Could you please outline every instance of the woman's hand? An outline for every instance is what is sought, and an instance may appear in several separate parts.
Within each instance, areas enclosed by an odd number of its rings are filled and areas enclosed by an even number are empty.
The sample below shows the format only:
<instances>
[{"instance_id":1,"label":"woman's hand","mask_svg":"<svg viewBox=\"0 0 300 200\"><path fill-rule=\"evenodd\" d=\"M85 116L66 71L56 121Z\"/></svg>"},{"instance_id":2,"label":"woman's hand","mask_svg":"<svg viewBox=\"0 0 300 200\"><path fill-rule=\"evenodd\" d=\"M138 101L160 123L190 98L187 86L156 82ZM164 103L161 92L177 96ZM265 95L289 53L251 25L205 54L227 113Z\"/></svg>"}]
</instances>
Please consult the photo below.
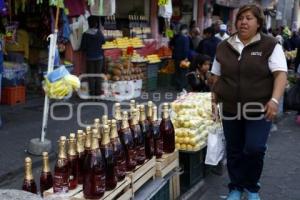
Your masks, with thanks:
<instances>
[{"instance_id":1,"label":"woman's hand","mask_svg":"<svg viewBox=\"0 0 300 200\"><path fill-rule=\"evenodd\" d=\"M270 100L265 106L265 117L266 119L271 121L276 117L278 110L278 103L277 105L274 101Z\"/></svg>"}]
</instances>

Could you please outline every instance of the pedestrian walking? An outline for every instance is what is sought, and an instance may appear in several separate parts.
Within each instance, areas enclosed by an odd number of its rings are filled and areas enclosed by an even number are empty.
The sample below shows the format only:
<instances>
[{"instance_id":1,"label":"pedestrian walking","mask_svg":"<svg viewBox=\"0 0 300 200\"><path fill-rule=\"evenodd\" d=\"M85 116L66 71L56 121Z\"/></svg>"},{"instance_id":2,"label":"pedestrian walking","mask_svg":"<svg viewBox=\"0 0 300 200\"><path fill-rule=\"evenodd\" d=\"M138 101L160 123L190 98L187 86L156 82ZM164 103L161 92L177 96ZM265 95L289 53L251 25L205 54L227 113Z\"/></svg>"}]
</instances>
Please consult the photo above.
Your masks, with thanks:
<instances>
[{"instance_id":1,"label":"pedestrian walking","mask_svg":"<svg viewBox=\"0 0 300 200\"><path fill-rule=\"evenodd\" d=\"M105 42L105 39L102 33L99 28L99 21L97 17L95 16L90 16L88 19L89 29L83 34L81 44L81 50L85 52L86 53L86 57L87 73L90 74L98 74L102 73L102 69L104 64L104 53L102 47L102 46ZM93 96L97 95L97 96L101 94L101 81L99 77L90 77L88 78L89 86L89 94Z\"/></svg>"},{"instance_id":2,"label":"pedestrian walking","mask_svg":"<svg viewBox=\"0 0 300 200\"><path fill-rule=\"evenodd\" d=\"M226 39L230 37L229 36L227 33L227 25L223 24L221 24L219 28L219 33L218 33L214 36L218 38L222 41Z\"/></svg>"},{"instance_id":3,"label":"pedestrian walking","mask_svg":"<svg viewBox=\"0 0 300 200\"><path fill-rule=\"evenodd\" d=\"M213 91L212 96L213 110L216 109L215 103L219 103L221 108L221 116L226 143L228 175L230 179L228 200L240 200L243 192L247 192L248 200L260 200L259 194L260 186L259 182L262 172L267 140L270 130L272 121L277 114L279 101L284 91L287 80L287 66L284 53L282 48L274 37L267 36L261 32L264 22L264 15L262 9L256 5L244 5L239 10L236 16L235 26L238 32L219 44L214 62L212 67L213 79Z\"/></svg>"},{"instance_id":4,"label":"pedestrian walking","mask_svg":"<svg viewBox=\"0 0 300 200\"><path fill-rule=\"evenodd\" d=\"M188 72L188 68L182 68L180 65L181 61L188 59L190 51L190 38L188 35L188 25L184 24L180 26L180 33L174 37L172 41L171 40L170 45L173 49L173 57L175 64L175 77L174 77L177 89L177 90L181 91L186 88L188 84L187 85L186 75Z\"/></svg>"}]
</instances>

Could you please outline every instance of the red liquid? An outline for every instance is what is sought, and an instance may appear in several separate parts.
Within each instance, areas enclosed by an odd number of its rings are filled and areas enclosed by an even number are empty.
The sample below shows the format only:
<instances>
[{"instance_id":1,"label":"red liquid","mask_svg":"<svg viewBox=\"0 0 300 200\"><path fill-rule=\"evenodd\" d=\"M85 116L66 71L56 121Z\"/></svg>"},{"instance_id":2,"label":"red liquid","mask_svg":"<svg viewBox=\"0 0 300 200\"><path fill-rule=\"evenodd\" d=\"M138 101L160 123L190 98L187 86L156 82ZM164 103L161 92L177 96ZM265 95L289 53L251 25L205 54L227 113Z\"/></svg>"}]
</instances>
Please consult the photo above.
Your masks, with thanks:
<instances>
[{"instance_id":1,"label":"red liquid","mask_svg":"<svg viewBox=\"0 0 300 200\"><path fill-rule=\"evenodd\" d=\"M22 190L36 194L37 194L37 188L34 180L24 180L23 183Z\"/></svg>"},{"instance_id":2,"label":"red liquid","mask_svg":"<svg viewBox=\"0 0 300 200\"><path fill-rule=\"evenodd\" d=\"M125 156L122 144L120 142L119 138L115 138L111 140L113 152L115 160L115 169L117 180L120 181L124 180L126 173L126 163Z\"/></svg>"},{"instance_id":3,"label":"red liquid","mask_svg":"<svg viewBox=\"0 0 300 200\"><path fill-rule=\"evenodd\" d=\"M157 158L161 158L163 153L163 144L162 135L160 134L158 121L153 121L155 122L152 122L151 126L151 130L153 134L154 140L154 154L156 157Z\"/></svg>"},{"instance_id":4,"label":"red liquid","mask_svg":"<svg viewBox=\"0 0 300 200\"><path fill-rule=\"evenodd\" d=\"M111 144L104 146L101 147L102 156L103 155L105 160L105 164L106 186L106 191L107 191L111 190L115 188L117 184L117 180L115 170L115 162L113 154L113 150Z\"/></svg>"},{"instance_id":5,"label":"red liquid","mask_svg":"<svg viewBox=\"0 0 300 200\"><path fill-rule=\"evenodd\" d=\"M69 188L69 169L68 160L66 159L58 159L57 163L56 163L54 171L53 188L54 193L61 192L68 192Z\"/></svg>"},{"instance_id":6,"label":"red liquid","mask_svg":"<svg viewBox=\"0 0 300 200\"><path fill-rule=\"evenodd\" d=\"M71 190L76 188L78 184L78 157L77 155L75 156L69 156L69 189Z\"/></svg>"},{"instance_id":7,"label":"red liquid","mask_svg":"<svg viewBox=\"0 0 300 200\"><path fill-rule=\"evenodd\" d=\"M83 184L83 171L85 156L85 152L80 152L78 156L78 166L79 164L78 169L78 184Z\"/></svg>"},{"instance_id":8,"label":"red liquid","mask_svg":"<svg viewBox=\"0 0 300 200\"><path fill-rule=\"evenodd\" d=\"M166 153L170 153L174 152L175 148L175 134L173 125L170 119L169 118L167 119L162 119L161 123L160 124L160 134L162 135L163 143L163 151Z\"/></svg>"},{"instance_id":9,"label":"red liquid","mask_svg":"<svg viewBox=\"0 0 300 200\"><path fill-rule=\"evenodd\" d=\"M131 171L134 170L137 164L134 158L135 158L136 154L135 147L134 149L134 144L131 132L129 128L125 128L127 129L121 129L121 133L120 138L123 145L125 151L126 163L126 169L127 171Z\"/></svg>"},{"instance_id":10,"label":"red liquid","mask_svg":"<svg viewBox=\"0 0 300 200\"><path fill-rule=\"evenodd\" d=\"M51 172L42 172L40 178L40 187L41 195L43 196L44 191L45 191L51 188L52 186L53 188L53 178Z\"/></svg>"},{"instance_id":11,"label":"red liquid","mask_svg":"<svg viewBox=\"0 0 300 200\"><path fill-rule=\"evenodd\" d=\"M104 194L105 190L105 168L103 159L101 153L100 149L96 149L98 150L93 150L89 152L86 156L84 164L84 168L83 189L83 193L85 198L90 199L97 199L101 198Z\"/></svg>"},{"instance_id":12,"label":"red liquid","mask_svg":"<svg viewBox=\"0 0 300 200\"><path fill-rule=\"evenodd\" d=\"M138 165L142 165L145 162L146 158L145 152L144 141L142 133L139 125L137 123L136 125L132 125L130 126L133 138L135 148L136 152L136 156L135 159Z\"/></svg>"},{"instance_id":13,"label":"red liquid","mask_svg":"<svg viewBox=\"0 0 300 200\"><path fill-rule=\"evenodd\" d=\"M153 157L154 153L154 141L152 133L150 129L150 125L148 121L149 120L144 120L146 121L140 122L140 126L145 140L145 151L146 157L147 159L151 159Z\"/></svg>"}]
</instances>

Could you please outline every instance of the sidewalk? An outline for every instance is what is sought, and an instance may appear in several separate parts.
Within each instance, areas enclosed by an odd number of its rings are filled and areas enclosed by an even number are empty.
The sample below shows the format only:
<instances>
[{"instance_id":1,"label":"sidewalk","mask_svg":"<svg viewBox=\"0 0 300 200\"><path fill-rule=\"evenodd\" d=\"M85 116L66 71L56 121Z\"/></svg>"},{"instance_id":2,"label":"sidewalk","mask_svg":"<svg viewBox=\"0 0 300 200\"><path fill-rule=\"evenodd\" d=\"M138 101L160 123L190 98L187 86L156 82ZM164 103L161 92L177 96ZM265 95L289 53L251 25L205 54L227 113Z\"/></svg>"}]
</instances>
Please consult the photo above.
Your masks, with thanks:
<instances>
[{"instance_id":1,"label":"sidewalk","mask_svg":"<svg viewBox=\"0 0 300 200\"><path fill-rule=\"evenodd\" d=\"M295 124L295 113L288 113L278 124L278 131L272 132L268 142L268 149L266 155L264 169L261 180L262 188L260 192L263 200L300 200L300 186L299 182L300 178L300 147L299 143L300 139L300 126ZM217 200L226 199L228 179L227 172L223 176L211 175L205 179L205 186L191 197L190 200ZM202 199L199 199L200 195Z\"/></svg>"}]
</instances>

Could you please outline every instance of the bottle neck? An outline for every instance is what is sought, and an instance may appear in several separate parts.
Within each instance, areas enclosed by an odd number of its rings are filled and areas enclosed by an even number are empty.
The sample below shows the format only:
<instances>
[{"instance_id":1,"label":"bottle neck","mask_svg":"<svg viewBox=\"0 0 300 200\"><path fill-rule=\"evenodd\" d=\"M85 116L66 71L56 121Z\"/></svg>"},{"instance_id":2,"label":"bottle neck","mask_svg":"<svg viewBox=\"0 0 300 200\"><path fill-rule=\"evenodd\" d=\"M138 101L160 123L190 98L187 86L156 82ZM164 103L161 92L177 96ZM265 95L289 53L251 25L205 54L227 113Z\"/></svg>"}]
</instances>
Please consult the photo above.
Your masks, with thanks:
<instances>
[{"instance_id":1,"label":"bottle neck","mask_svg":"<svg viewBox=\"0 0 300 200\"><path fill-rule=\"evenodd\" d=\"M82 134L79 134L77 137L77 152L80 153L84 152L84 139Z\"/></svg>"},{"instance_id":2,"label":"bottle neck","mask_svg":"<svg viewBox=\"0 0 300 200\"><path fill-rule=\"evenodd\" d=\"M155 121L159 120L157 118L157 109L158 108L154 107L152 109L152 114L151 121L155 122Z\"/></svg>"},{"instance_id":3,"label":"bottle neck","mask_svg":"<svg viewBox=\"0 0 300 200\"><path fill-rule=\"evenodd\" d=\"M128 120L128 116L126 115L127 116L123 116L122 123L121 129L122 127L122 129L126 129L129 128Z\"/></svg>"},{"instance_id":4,"label":"bottle neck","mask_svg":"<svg viewBox=\"0 0 300 200\"><path fill-rule=\"evenodd\" d=\"M46 172L50 172L49 161L49 160L48 156L43 156L43 167L42 171L48 173Z\"/></svg>"},{"instance_id":5,"label":"bottle neck","mask_svg":"<svg viewBox=\"0 0 300 200\"><path fill-rule=\"evenodd\" d=\"M58 158L62 159L66 159L67 158L66 153L66 141L60 141L59 148Z\"/></svg>"},{"instance_id":6,"label":"bottle neck","mask_svg":"<svg viewBox=\"0 0 300 200\"><path fill-rule=\"evenodd\" d=\"M141 110L140 112L140 116L139 121L145 122L144 121L146 120L146 116L144 110Z\"/></svg>"},{"instance_id":7,"label":"bottle neck","mask_svg":"<svg viewBox=\"0 0 300 200\"><path fill-rule=\"evenodd\" d=\"M91 150L94 150L99 149L99 142L98 138L93 136L92 141Z\"/></svg>"},{"instance_id":8,"label":"bottle neck","mask_svg":"<svg viewBox=\"0 0 300 200\"><path fill-rule=\"evenodd\" d=\"M69 156L73 156L77 155L76 144L76 140L74 139L70 139L69 142L68 154Z\"/></svg>"},{"instance_id":9,"label":"bottle neck","mask_svg":"<svg viewBox=\"0 0 300 200\"><path fill-rule=\"evenodd\" d=\"M102 140L101 141L101 145L103 146L111 144L110 143L109 132L109 128L106 124L103 129L104 129L103 136Z\"/></svg>"},{"instance_id":10,"label":"bottle neck","mask_svg":"<svg viewBox=\"0 0 300 200\"><path fill-rule=\"evenodd\" d=\"M25 164L25 179L29 181L34 180L32 172L32 163L30 162L26 163Z\"/></svg>"},{"instance_id":11,"label":"bottle neck","mask_svg":"<svg viewBox=\"0 0 300 200\"><path fill-rule=\"evenodd\" d=\"M148 119L152 119L153 111L153 107L150 103L150 105L148 105L147 112L147 117Z\"/></svg>"},{"instance_id":12,"label":"bottle neck","mask_svg":"<svg viewBox=\"0 0 300 200\"><path fill-rule=\"evenodd\" d=\"M168 109L164 109L163 108L162 119L166 119L165 120L169 119L169 113Z\"/></svg>"},{"instance_id":13,"label":"bottle neck","mask_svg":"<svg viewBox=\"0 0 300 200\"><path fill-rule=\"evenodd\" d=\"M118 108L116 108L115 113L115 119L118 120L122 120L121 114L121 110Z\"/></svg>"},{"instance_id":14,"label":"bottle neck","mask_svg":"<svg viewBox=\"0 0 300 200\"><path fill-rule=\"evenodd\" d=\"M118 136L117 128L116 123L112 123L111 129L110 133L112 133L110 135L111 139L117 138Z\"/></svg>"},{"instance_id":15,"label":"bottle neck","mask_svg":"<svg viewBox=\"0 0 300 200\"><path fill-rule=\"evenodd\" d=\"M85 147L86 149L90 149L91 147L91 133L89 132L87 132L86 137L85 143Z\"/></svg>"}]
</instances>

